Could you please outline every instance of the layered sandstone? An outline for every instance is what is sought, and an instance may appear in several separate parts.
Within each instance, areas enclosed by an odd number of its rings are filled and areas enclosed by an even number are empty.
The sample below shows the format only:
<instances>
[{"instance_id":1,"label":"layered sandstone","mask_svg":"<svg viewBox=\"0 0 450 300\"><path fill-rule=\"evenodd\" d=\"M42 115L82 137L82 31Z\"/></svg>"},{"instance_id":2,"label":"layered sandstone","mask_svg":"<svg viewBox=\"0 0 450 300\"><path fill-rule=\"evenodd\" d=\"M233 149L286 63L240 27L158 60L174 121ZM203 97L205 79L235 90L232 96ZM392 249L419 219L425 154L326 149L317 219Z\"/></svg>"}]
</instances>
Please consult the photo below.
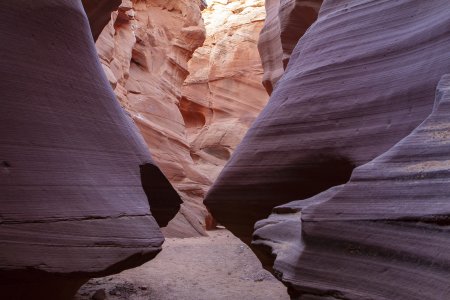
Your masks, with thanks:
<instances>
[{"instance_id":1,"label":"layered sandstone","mask_svg":"<svg viewBox=\"0 0 450 300\"><path fill-rule=\"evenodd\" d=\"M100 36L97 42L97 49L104 69L119 101L139 128L153 157L169 180L173 183L184 201L180 213L169 226L168 233L172 235L195 235L204 234L203 222L206 211L201 203L206 190L211 183L209 179L196 169L190 154L190 150L185 123L180 109L181 87L188 73L187 63L195 49L202 45L205 35L201 14L204 3L200 0L158 0L134 1L127 0L122 2L117 12L113 14L112 19Z\"/></svg>"},{"instance_id":2,"label":"layered sandstone","mask_svg":"<svg viewBox=\"0 0 450 300\"><path fill-rule=\"evenodd\" d=\"M301 37L316 19L323 0L266 0L265 5L267 13L267 17L259 39L258 46L264 69L263 83L268 93L271 94L275 85L284 73L290 58L292 51Z\"/></svg>"},{"instance_id":3,"label":"layered sandstone","mask_svg":"<svg viewBox=\"0 0 450 300\"><path fill-rule=\"evenodd\" d=\"M206 39L200 12L203 4L199 1L148 1L124 1L98 40L97 46L104 69L119 100L140 129L155 160L177 189L184 200L180 213L165 230L166 234L173 236L193 236L204 233L206 211L202 203L206 191L214 180L249 127L266 102L267 97L261 83L263 73L257 49L257 39L265 18L263 0L213 1L203 12L206 28Z\"/></svg>"},{"instance_id":4,"label":"layered sandstone","mask_svg":"<svg viewBox=\"0 0 450 300\"><path fill-rule=\"evenodd\" d=\"M349 183L331 189L307 200L292 202L277 208L269 218L257 223L253 244L275 256L274 267L280 279L290 287L291 295L302 298L313 297L328 297L344 299L447 299L450 295L450 243L448 239L450 232L449 224L450 216L450 154L449 150L450 132L450 74L442 78L437 88L435 104L431 115L409 135L383 154L370 162L355 169Z\"/></svg>"},{"instance_id":5,"label":"layered sandstone","mask_svg":"<svg viewBox=\"0 0 450 300\"><path fill-rule=\"evenodd\" d=\"M265 19L264 0L245 0L231 1L217 0L210 1L210 5L203 13L207 35L204 45L195 51L188 68L190 74L183 85L180 107L185 123L191 156L194 161L196 168L204 174L213 182L246 132L265 104L268 98L261 83L263 71L257 49L257 40Z\"/></svg>"},{"instance_id":6,"label":"layered sandstone","mask_svg":"<svg viewBox=\"0 0 450 300\"><path fill-rule=\"evenodd\" d=\"M0 4L1 25L0 32L3 41L0 46L1 77L0 154L0 204L1 208L0 229L0 295L6 299L66 299L89 277L106 275L139 265L154 257L160 250L164 239L158 225L164 226L177 213L181 200L175 191L153 162L146 146L136 127L117 102L98 60L87 17L80 1L65 0L5 1ZM98 14L110 14L108 9Z\"/></svg>"},{"instance_id":7,"label":"layered sandstone","mask_svg":"<svg viewBox=\"0 0 450 300\"><path fill-rule=\"evenodd\" d=\"M324 2L317 20L305 33L292 53L285 74L278 82L268 104L256 120L207 195L205 203L215 218L243 240L251 244L254 223L269 216L273 207L296 200L306 199L348 181L354 168L365 164L387 151L409 134L431 114L436 85L440 79L450 69L450 27L449 2L444 0L422 1L330 1ZM431 186L422 192L415 188L409 193L410 185L392 178L392 190L380 183L371 195L372 186L368 183L353 187L360 192L339 201L346 205L340 209L334 200L322 206L329 213L322 218L327 222L320 226L320 214L309 213L308 234L303 236L306 241L311 235L311 245L319 247L318 257L336 255L336 260L314 260L315 265L308 264L309 268L323 269L325 273L299 273L299 264L292 267L285 280L302 286L301 291L314 290L308 300L318 296L357 298L362 295L377 296L365 290L367 282L355 286L356 291L348 292L343 291L352 283L348 276L342 280L331 270L332 277L323 275L335 266L340 275L353 274L338 262L346 240L372 238L368 234L373 228L367 219L372 218L375 226L388 228L384 231L373 232L374 241L383 240L377 247L386 247L381 253L391 257L392 268L378 269L381 282L393 281L391 288L396 289L411 285L410 290L417 291L419 274L436 280L436 285L444 289L442 268L435 272L431 269L448 266L448 256L438 258L439 267L431 267L433 251L414 246L404 253L403 241L389 246L390 233L410 235L410 243L419 245L427 238L426 227L437 237L431 244L435 245L440 238L442 248L448 247L441 234L446 229L438 226L448 217L445 184L448 167L441 151L449 145L443 141L437 144L436 151L430 149L430 157L414 157L423 154L432 137L422 136L423 140L414 140L420 151L406 152L408 143L394 149L396 160L416 161L426 174L435 174L434 181L427 176L407 179L423 187L435 181L437 191ZM298 222L298 216L292 216L296 228L280 226L269 235L272 240L283 239L292 240L289 260L291 264L301 252ZM332 253L322 254L332 235L325 231L334 226L332 218L339 219L340 212L344 221L335 224L345 233L334 236L337 246L330 246ZM417 276L409 275L395 281L395 274L392 270L397 267L412 270L417 267ZM446 136L448 129L445 124L433 126L428 130L434 134ZM425 227L411 230L402 227L423 218ZM356 247L361 255L370 256L375 246ZM273 258L257 249L259 255L269 269ZM395 223L393 230L388 223L401 215L403 209L406 223ZM332 190L311 202L330 199L337 190ZM405 268L401 259L421 259ZM363 268L357 278L375 275ZM423 294L432 294L433 285L430 280ZM351 222L355 218L354 231L350 231ZM432 209L423 209L430 202ZM398 169L396 175L404 181ZM395 203L396 195L403 196ZM381 169L373 173L376 178ZM323 281L313 282L321 276ZM419 163L422 158L429 163ZM421 173L414 169L411 174ZM417 197L407 201L408 197Z\"/></svg>"}]
</instances>

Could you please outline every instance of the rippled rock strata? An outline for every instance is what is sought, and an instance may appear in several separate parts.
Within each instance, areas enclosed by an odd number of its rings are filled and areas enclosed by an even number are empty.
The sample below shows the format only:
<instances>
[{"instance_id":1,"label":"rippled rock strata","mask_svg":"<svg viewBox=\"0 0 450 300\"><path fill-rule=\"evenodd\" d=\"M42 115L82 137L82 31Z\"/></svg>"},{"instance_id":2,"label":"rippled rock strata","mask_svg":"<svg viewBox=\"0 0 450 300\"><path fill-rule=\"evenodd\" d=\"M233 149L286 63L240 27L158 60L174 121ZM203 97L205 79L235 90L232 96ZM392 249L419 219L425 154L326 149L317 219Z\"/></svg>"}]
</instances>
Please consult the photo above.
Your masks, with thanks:
<instances>
[{"instance_id":1,"label":"rippled rock strata","mask_svg":"<svg viewBox=\"0 0 450 300\"><path fill-rule=\"evenodd\" d=\"M119 101L130 114L140 129L156 161L180 193L184 201L179 215L163 230L169 236L193 236L205 233L204 228L214 224L201 202L206 192L268 99L261 82L263 72L257 48L257 39L265 18L264 0L213 1L202 13L206 28L206 39L200 13L203 3L198 1L124 1L99 39L97 46L102 63Z\"/></svg>"},{"instance_id":2,"label":"rippled rock strata","mask_svg":"<svg viewBox=\"0 0 450 300\"><path fill-rule=\"evenodd\" d=\"M290 287L290 293L298 299L316 299L320 298L335 299L447 299L450 295L450 227L450 151L450 75L445 75L439 83L434 109L430 116L409 135L383 154L370 162L355 169L349 183L329 190L307 200L292 202L276 208L270 218L257 222L253 244L275 257L274 268L282 281Z\"/></svg>"},{"instance_id":3,"label":"rippled rock strata","mask_svg":"<svg viewBox=\"0 0 450 300\"><path fill-rule=\"evenodd\" d=\"M1 77L0 81L2 114L0 114L0 240L0 295L6 299L67 299L89 277L106 275L139 265L154 257L160 250L164 239L157 224L164 226L177 213L181 200L153 161L142 138L134 125L117 102L99 63L88 21L80 1L58 0L18 1L3 1L0 6L2 44L0 45Z\"/></svg>"},{"instance_id":4,"label":"rippled rock strata","mask_svg":"<svg viewBox=\"0 0 450 300\"><path fill-rule=\"evenodd\" d=\"M422 1L404 1L326 1L321 8L318 19L303 36L292 53L286 72L278 83L268 104L256 120L207 195L205 203L216 219L245 241L250 244L255 222L268 216L273 207L292 201L311 197L334 186L347 182L353 169L366 163L385 152L416 128L431 112L435 88L439 79L450 69L450 27L449 2L444 0Z\"/></svg>"},{"instance_id":5,"label":"rippled rock strata","mask_svg":"<svg viewBox=\"0 0 450 300\"><path fill-rule=\"evenodd\" d=\"M196 236L205 234L204 221L206 210L201 202L211 181L197 169L191 156L185 123L180 107L181 91L182 85L189 73L187 64L193 53L205 40L205 31L200 11L206 6L202 0L148 0L144 1L132 0L124 0L116 12L112 15L111 20L101 34L96 44L102 65L117 98L139 128L153 157L169 180L177 190L184 202L178 215L164 230L166 234L173 236Z\"/></svg>"},{"instance_id":6,"label":"rippled rock strata","mask_svg":"<svg viewBox=\"0 0 450 300\"><path fill-rule=\"evenodd\" d=\"M207 35L204 45L196 50L188 66L190 74L184 82L180 106L186 128L191 154L197 169L214 182L220 172L254 120L267 102L268 97L261 83L263 70L257 48L258 36L265 20L264 0L252 0L226 1L218 0L210 2L210 6L202 12L205 23Z\"/></svg>"},{"instance_id":7,"label":"rippled rock strata","mask_svg":"<svg viewBox=\"0 0 450 300\"><path fill-rule=\"evenodd\" d=\"M316 19L323 0L265 0L265 6L267 13L267 17L259 39L258 46L264 69L263 84L270 95L275 85L284 73L292 52L301 37Z\"/></svg>"}]
</instances>

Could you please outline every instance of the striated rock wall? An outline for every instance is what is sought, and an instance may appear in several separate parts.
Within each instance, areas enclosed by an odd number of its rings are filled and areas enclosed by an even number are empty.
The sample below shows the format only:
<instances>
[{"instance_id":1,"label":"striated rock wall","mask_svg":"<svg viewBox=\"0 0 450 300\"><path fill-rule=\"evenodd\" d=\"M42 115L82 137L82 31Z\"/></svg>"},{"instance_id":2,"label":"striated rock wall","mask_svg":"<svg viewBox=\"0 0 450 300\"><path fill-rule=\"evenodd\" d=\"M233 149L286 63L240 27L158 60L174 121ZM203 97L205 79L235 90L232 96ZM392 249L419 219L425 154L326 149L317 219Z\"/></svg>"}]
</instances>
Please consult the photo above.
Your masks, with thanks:
<instances>
[{"instance_id":1,"label":"striated rock wall","mask_svg":"<svg viewBox=\"0 0 450 300\"><path fill-rule=\"evenodd\" d=\"M449 271L448 242L443 236L448 235L448 185L447 142L449 129L445 120L448 106L436 104L434 114L405 140L397 145L429 116L433 108L435 90L440 78L450 70L450 2L443 0L421 1L337 1L329 0L324 2L317 20L302 37L291 55L285 74L278 82L268 104L256 120L208 193L205 203L215 218L248 244L255 238L253 248L268 269L272 268L291 289L291 294L301 299L339 298L354 299L443 299L449 296L448 283ZM268 220L257 223L255 236L253 232L255 222L268 217L274 207L296 200L300 200L278 208ZM447 93L448 78L440 84L438 96ZM300 225L301 210L306 207L306 212Z\"/></svg>"},{"instance_id":2,"label":"striated rock wall","mask_svg":"<svg viewBox=\"0 0 450 300\"><path fill-rule=\"evenodd\" d=\"M275 85L284 73L290 58L292 52L298 41L301 37L316 19L323 0L266 0L265 5L267 13L267 17L259 39L258 46L264 69L263 84L270 95Z\"/></svg>"},{"instance_id":3,"label":"striated rock wall","mask_svg":"<svg viewBox=\"0 0 450 300\"><path fill-rule=\"evenodd\" d=\"M2 114L0 114L0 279L0 296L5 299L69 299L79 286L90 277L106 275L137 266L154 257L160 250L164 239L158 225L163 226L177 213L181 200L175 191L153 162L146 146L136 127L117 102L99 63L87 17L80 1L65 0L5 1L0 4L0 35L3 42L0 46L0 81Z\"/></svg>"},{"instance_id":4,"label":"striated rock wall","mask_svg":"<svg viewBox=\"0 0 450 300\"><path fill-rule=\"evenodd\" d=\"M99 38L97 47L104 69L121 104L132 117L141 131L155 160L169 179L175 186L184 200L180 213L164 231L170 236L193 236L204 233L206 210L202 203L206 192L255 118L267 101L267 96L261 84L262 68L257 49L257 39L265 18L264 4L262 0L214 1L203 12L206 28L206 40L200 9L204 7L202 1L148 1L124 1Z\"/></svg>"},{"instance_id":5,"label":"striated rock wall","mask_svg":"<svg viewBox=\"0 0 450 300\"><path fill-rule=\"evenodd\" d=\"M257 223L253 244L275 256L274 268L280 277L290 288L291 294L300 298L328 296L341 299L447 299L450 295L450 244L449 240L450 202L450 154L449 150L450 132L450 75L445 75L438 85L433 112L418 128L382 155L362 166L355 169L348 183L331 189L307 200L292 202L276 208L269 218Z\"/></svg>"},{"instance_id":6,"label":"striated rock wall","mask_svg":"<svg viewBox=\"0 0 450 300\"><path fill-rule=\"evenodd\" d=\"M177 236L204 234L203 222L206 211L201 202L206 191L211 183L209 179L196 169L190 154L190 150L185 123L180 109L181 87L188 73L187 63L195 49L203 44L205 33L201 13L204 3L200 0L157 0L135 1L125 0L97 40L97 48L102 65L118 99L139 128L153 157L167 177L174 185L184 201L179 214L169 225L165 233Z\"/></svg>"},{"instance_id":7,"label":"striated rock wall","mask_svg":"<svg viewBox=\"0 0 450 300\"><path fill-rule=\"evenodd\" d=\"M263 71L257 49L257 40L265 18L264 0L252 0L224 1L211 1L210 6L203 13L207 34L204 45L196 50L188 68L190 74L183 85L180 107L186 127L191 156L197 169L207 176L211 182L215 180L237 145L242 139L251 124L266 103L268 97L261 83Z\"/></svg>"}]
</instances>

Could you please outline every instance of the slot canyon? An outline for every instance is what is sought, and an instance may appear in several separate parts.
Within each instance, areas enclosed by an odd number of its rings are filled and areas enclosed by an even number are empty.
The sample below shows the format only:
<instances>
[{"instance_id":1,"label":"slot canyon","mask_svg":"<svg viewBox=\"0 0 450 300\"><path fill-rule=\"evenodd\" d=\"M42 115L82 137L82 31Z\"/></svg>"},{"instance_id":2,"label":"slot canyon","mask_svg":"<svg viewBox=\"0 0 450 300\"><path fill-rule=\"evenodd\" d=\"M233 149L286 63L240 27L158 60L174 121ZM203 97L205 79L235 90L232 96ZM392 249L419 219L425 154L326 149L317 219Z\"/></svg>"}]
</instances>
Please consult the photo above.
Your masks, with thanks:
<instances>
[{"instance_id":1,"label":"slot canyon","mask_svg":"<svg viewBox=\"0 0 450 300\"><path fill-rule=\"evenodd\" d=\"M196 299L393 300L450 300L450 0L17 0L0 2L0 75L0 299L112 300L125 299Z\"/></svg>"}]
</instances>

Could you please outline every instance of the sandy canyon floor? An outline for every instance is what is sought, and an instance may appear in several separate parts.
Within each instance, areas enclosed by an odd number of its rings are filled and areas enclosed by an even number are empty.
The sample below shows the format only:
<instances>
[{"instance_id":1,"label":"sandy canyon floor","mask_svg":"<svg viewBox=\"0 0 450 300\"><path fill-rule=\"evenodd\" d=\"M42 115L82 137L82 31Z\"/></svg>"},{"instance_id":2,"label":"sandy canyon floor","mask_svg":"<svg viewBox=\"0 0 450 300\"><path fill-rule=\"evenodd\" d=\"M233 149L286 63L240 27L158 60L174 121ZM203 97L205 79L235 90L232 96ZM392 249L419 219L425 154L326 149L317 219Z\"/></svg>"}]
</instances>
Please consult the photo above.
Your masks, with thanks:
<instances>
[{"instance_id":1,"label":"sandy canyon floor","mask_svg":"<svg viewBox=\"0 0 450 300\"><path fill-rule=\"evenodd\" d=\"M209 232L209 237L192 238L183 239L167 238L162 251L155 259L137 268L125 271L119 274L102 278L92 279L79 290L75 300L96 299L124 299L169 300L178 299L197 300L236 299L240 300L255 299L289 299L285 287L270 274L262 268L260 263L247 246L225 229L218 230Z\"/></svg>"}]
</instances>

